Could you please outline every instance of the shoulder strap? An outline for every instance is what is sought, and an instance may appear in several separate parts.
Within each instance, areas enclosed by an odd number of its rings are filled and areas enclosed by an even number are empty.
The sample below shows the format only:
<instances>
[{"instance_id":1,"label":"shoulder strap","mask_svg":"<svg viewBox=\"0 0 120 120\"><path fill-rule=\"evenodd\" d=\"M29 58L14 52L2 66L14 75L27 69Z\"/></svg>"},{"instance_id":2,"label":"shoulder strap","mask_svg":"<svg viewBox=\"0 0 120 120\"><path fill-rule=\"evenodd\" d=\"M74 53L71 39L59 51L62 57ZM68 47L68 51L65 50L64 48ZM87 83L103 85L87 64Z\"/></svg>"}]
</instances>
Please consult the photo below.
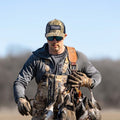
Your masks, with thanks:
<instances>
[{"instance_id":1,"label":"shoulder strap","mask_svg":"<svg viewBox=\"0 0 120 120\"><path fill-rule=\"evenodd\" d=\"M76 51L74 47L69 47L67 46L68 53L68 57L70 62L70 65L72 66L72 70L74 66L76 70L77 55Z\"/></svg>"}]
</instances>

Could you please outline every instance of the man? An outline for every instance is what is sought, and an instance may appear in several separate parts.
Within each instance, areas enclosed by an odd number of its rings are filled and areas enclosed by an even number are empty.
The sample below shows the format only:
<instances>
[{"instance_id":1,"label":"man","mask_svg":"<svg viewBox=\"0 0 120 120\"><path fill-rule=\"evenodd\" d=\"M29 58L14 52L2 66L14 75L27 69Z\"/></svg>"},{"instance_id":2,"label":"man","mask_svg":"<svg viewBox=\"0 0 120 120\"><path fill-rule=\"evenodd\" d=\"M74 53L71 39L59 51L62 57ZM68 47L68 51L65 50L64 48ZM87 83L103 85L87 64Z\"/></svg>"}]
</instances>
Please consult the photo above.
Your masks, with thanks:
<instances>
[{"instance_id":1,"label":"man","mask_svg":"<svg viewBox=\"0 0 120 120\"><path fill-rule=\"evenodd\" d=\"M81 85L86 87L93 88L98 85L101 81L101 76L99 72L88 60L85 55L80 52L75 50L74 48L70 48L64 45L64 40L67 36L64 23L59 20L55 19L47 23L45 36L47 40L47 44L46 42L43 47L33 52L33 53L28 60L27 60L14 83L14 94L15 100L18 105L18 109L21 114L24 115L29 115L30 111L33 117L33 120L40 120L44 119L43 116L46 107L48 106L55 101L57 95L59 90L64 91L66 83L67 80L69 82L72 87ZM34 77L38 86L37 93L36 93L32 108L31 107L29 101L26 99L25 94L25 90L28 84ZM76 76L76 73L72 74L72 70L76 70L81 72L85 74L81 78L77 77L81 80L75 81L77 80L73 78Z\"/></svg>"}]
</instances>

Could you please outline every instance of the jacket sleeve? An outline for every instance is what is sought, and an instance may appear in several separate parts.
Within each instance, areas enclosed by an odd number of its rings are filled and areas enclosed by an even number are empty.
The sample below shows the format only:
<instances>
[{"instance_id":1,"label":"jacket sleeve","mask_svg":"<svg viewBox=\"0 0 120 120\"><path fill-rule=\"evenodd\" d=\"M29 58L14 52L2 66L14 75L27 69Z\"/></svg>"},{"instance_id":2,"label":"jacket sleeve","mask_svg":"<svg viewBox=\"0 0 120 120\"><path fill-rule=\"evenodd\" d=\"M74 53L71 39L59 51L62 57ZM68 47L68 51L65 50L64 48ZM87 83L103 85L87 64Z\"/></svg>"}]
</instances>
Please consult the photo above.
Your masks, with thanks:
<instances>
[{"instance_id":1,"label":"jacket sleeve","mask_svg":"<svg viewBox=\"0 0 120 120\"><path fill-rule=\"evenodd\" d=\"M19 73L18 77L17 78L14 83L13 87L15 102L17 103L19 98L22 97L24 98L25 96L25 90L29 82L34 78L35 74L35 69L36 71L35 66L35 60L34 55L31 55L24 65L20 72Z\"/></svg>"},{"instance_id":2,"label":"jacket sleeve","mask_svg":"<svg viewBox=\"0 0 120 120\"><path fill-rule=\"evenodd\" d=\"M93 66L93 65L87 58L83 53L77 51L78 59L77 63L78 61L78 70L79 70L84 73L93 80L93 84L92 84L91 88L96 87L99 83L100 85L101 79L101 75L99 71L94 67L96 66Z\"/></svg>"}]
</instances>

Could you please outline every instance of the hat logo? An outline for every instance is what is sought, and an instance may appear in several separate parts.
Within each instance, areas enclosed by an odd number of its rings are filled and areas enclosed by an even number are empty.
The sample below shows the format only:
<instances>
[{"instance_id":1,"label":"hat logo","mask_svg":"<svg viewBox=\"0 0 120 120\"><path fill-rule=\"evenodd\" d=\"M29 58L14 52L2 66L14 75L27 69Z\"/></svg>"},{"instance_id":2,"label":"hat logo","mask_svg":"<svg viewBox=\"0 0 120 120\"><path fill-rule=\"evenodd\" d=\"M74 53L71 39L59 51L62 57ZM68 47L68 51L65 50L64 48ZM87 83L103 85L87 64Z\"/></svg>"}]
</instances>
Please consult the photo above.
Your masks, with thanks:
<instances>
[{"instance_id":1,"label":"hat logo","mask_svg":"<svg viewBox=\"0 0 120 120\"><path fill-rule=\"evenodd\" d=\"M61 26L57 25L51 25L50 28L50 30L61 30Z\"/></svg>"}]
</instances>

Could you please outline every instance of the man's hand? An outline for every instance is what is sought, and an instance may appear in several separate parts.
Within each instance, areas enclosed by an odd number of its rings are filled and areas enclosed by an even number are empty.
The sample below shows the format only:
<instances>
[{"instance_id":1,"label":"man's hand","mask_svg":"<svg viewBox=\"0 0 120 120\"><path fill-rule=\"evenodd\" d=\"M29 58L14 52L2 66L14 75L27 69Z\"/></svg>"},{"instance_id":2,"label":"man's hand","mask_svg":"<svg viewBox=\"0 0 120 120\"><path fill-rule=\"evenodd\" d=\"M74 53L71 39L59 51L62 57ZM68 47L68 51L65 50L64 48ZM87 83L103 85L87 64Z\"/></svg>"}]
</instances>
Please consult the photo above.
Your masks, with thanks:
<instances>
[{"instance_id":1,"label":"man's hand","mask_svg":"<svg viewBox=\"0 0 120 120\"><path fill-rule=\"evenodd\" d=\"M24 98L19 98L18 103L18 108L19 112L23 115L29 115L30 111L31 111L31 107L29 102Z\"/></svg>"},{"instance_id":2,"label":"man's hand","mask_svg":"<svg viewBox=\"0 0 120 120\"><path fill-rule=\"evenodd\" d=\"M71 85L71 87L81 87L79 86L91 87L92 83L93 82L91 78L87 77L86 74L85 74L81 72L73 71L72 74L68 75L68 79L67 83Z\"/></svg>"}]
</instances>

